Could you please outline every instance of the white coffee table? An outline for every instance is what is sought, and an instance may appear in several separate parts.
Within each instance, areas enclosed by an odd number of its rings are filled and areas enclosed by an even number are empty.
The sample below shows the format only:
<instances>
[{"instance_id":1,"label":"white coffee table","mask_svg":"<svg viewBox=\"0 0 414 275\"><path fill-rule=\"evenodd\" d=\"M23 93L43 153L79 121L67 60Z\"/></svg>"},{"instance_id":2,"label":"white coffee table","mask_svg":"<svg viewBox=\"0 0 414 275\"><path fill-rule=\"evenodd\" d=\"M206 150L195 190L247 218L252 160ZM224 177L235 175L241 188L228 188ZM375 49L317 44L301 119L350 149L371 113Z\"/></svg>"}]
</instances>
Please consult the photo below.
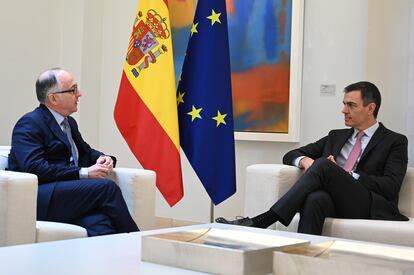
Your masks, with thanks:
<instances>
[{"instance_id":1,"label":"white coffee table","mask_svg":"<svg viewBox=\"0 0 414 275\"><path fill-rule=\"evenodd\" d=\"M44 275L51 274L56 275L74 274L78 275L85 274L122 274L124 275L133 274L204 274L203 273L175 268L146 262L141 262L141 236L145 235L201 228L208 226L219 228L234 228L235 226L214 223L212 224L204 224L140 232L128 234L118 234L99 237L77 239L61 241L5 247L0 248L0 274L6 274L10 275L21 274L35 274ZM275 235L305 239L315 243L331 240L331 238L271 230L242 227L237 226L238 229Z\"/></svg>"}]
</instances>

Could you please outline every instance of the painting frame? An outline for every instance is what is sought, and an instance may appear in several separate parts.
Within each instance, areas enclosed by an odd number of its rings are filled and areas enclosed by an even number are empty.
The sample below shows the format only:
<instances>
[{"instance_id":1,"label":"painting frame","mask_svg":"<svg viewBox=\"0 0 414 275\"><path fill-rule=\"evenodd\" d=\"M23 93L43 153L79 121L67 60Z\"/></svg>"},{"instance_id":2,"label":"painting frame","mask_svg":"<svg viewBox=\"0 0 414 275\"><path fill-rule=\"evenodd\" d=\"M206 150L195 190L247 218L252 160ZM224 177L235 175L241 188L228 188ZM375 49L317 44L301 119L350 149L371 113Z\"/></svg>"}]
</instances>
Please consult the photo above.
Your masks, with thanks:
<instances>
[{"instance_id":1,"label":"painting frame","mask_svg":"<svg viewBox=\"0 0 414 275\"><path fill-rule=\"evenodd\" d=\"M290 59L290 77L289 84L288 129L288 133L274 133L262 132L240 131L235 131L235 140L244 141L260 141L283 142L299 142L300 138L300 125L302 82L303 43L304 23L304 0L292 0L291 44Z\"/></svg>"}]
</instances>

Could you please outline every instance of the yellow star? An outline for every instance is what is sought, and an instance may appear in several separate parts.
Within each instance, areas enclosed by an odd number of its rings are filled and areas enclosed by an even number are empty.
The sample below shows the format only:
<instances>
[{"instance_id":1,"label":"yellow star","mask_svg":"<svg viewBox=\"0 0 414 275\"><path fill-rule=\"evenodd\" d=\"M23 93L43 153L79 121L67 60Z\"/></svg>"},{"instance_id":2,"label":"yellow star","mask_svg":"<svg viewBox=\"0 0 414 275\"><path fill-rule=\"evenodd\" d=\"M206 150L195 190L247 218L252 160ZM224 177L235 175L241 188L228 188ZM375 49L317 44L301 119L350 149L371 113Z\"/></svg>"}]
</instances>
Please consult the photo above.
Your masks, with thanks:
<instances>
[{"instance_id":1,"label":"yellow star","mask_svg":"<svg viewBox=\"0 0 414 275\"><path fill-rule=\"evenodd\" d=\"M216 127L217 127L221 124L225 124L226 126L226 123L224 119L227 115L228 114L221 114L219 110L217 116L213 117L212 119L217 121L217 123Z\"/></svg>"},{"instance_id":2,"label":"yellow star","mask_svg":"<svg viewBox=\"0 0 414 275\"><path fill-rule=\"evenodd\" d=\"M198 33L197 27L199 23L194 24L194 22L191 29L191 37L194 33Z\"/></svg>"},{"instance_id":3,"label":"yellow star","mask_svg":"<svg viewBox=\"0 0 414 275\"><path fill-rule=\"evenodd\" d=\"M192 117L192 122L197 118L202 119L202 116L201 118L200 112L201 112L203 108L196 109L193 104L192 106L192 110L193 111L186 113Z\"/></svg>"},{"instance_id":4,"label":"yellow star","mask_svg":"<svg viewBox=\"0 0 414 275\"><path fill-rule=\"evenodd\" d=\"M211 26L215 25L213 24L217 22L221 24L220 18L219 18L221 14L222 13L216 13L212 8L212 14L210 16L206 17L211 20Z\"/></svg>"},{"instance_id":5,"label":"yellow star","mask_svg":"<svg viewBox=\"0 0 414 275\"><path fill-rule=\"evenodd\" d=\"M184 98L185 92L181 93L179 90L177 98L177 107L180 103L184 103L183 96Z\"/></svg>"}]
</instances>

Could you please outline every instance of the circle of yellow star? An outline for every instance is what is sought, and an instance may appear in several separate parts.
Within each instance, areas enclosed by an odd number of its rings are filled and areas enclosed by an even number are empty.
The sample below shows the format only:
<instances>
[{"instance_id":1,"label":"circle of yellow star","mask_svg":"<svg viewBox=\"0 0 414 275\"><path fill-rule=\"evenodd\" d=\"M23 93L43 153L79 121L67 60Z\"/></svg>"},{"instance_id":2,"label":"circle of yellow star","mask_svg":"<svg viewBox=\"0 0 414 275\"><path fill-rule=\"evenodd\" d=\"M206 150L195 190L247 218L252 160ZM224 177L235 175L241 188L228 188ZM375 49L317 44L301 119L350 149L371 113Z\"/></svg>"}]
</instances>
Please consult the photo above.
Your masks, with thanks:
<instances>
[{"instance_id":1,"label":"circle of yellow star","mask_svg":"<svg viewBox=\"0 0 414 275\"><path fill-rule=\"evenodd\" d=\"M221 24L220 18L219 18L221 14L222 13L216 13L212 8L212 14L210 16L206 17L211 20L211 26L215 25L213 24L217 22Z\"/></svg>"},{"instance_id":2,"label":"circle of yellow star","mask_svg":"<svg viewBox=\"0 0 414 275\"><path fill-rule=\"evenodd\" d=\"M216 120L217 124L216 127L217 127L221 124L227 125L226 124L225 120L224 120L227 115L228 114L221 114L220 111L218 111L217 116L216 116L211 119Z\"/></svg>"},{"instance_id":3,"label":"circle of yellow star","mask_svg":"<svg viewBox=\"0 0 414 275\"><path fill-rule=\"evenodd\" d=\"M177 107L180 103L184 103L183 96L184 98L185 92L182 92L182 94L179 90L177 98Z\"/></svg>"},{"instance_id":4,"label":"circle of yellow star","mask_svg":"<svg viewBox=\"0 0 414 275\"><path fill-rule=\"evenodd\" d=\"M192 117L192 122L197 118L202 119L201 114L200 116L200 112L201 112L203 108L200 108L198 109L194 107L196 106L192 105L192 110L193 111L186 113Z\"/></svg>"},{"instance_id":5,"label":"circle of yellow star","mask_svg":"<svg viewBox=\"0 0 414 275\"><path fill-rule=\"evenodd\" d=\"M194 33L198 33L197 27L199 23L198 22L196 23L194 25L194 22L191 28L191 37Z\"/></svg>"}]
</instances>

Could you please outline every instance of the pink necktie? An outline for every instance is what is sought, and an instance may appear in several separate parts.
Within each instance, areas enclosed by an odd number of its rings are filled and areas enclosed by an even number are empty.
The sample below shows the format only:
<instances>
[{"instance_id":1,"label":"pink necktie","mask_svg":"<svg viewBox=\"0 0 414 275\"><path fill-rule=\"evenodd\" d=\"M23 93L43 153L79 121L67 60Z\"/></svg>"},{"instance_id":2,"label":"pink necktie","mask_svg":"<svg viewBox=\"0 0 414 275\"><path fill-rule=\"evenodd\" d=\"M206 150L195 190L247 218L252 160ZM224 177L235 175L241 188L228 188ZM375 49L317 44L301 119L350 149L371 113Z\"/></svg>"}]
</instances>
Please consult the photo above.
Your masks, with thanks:
<instances>
[{"instance_id":1,"label":"pink necktie","mask_svg":"<svg viewBox=\"0 0 414 275\"><path fill-rule=\"evenodd\" d=\"M364 135L364 133L365 132L361 131L357 134L357 138L355 144L352 149L344 165L343 169L348 172L352 171L354 167L361 152L362 146L361 140Z\"/></svg>"}]
</instances>

